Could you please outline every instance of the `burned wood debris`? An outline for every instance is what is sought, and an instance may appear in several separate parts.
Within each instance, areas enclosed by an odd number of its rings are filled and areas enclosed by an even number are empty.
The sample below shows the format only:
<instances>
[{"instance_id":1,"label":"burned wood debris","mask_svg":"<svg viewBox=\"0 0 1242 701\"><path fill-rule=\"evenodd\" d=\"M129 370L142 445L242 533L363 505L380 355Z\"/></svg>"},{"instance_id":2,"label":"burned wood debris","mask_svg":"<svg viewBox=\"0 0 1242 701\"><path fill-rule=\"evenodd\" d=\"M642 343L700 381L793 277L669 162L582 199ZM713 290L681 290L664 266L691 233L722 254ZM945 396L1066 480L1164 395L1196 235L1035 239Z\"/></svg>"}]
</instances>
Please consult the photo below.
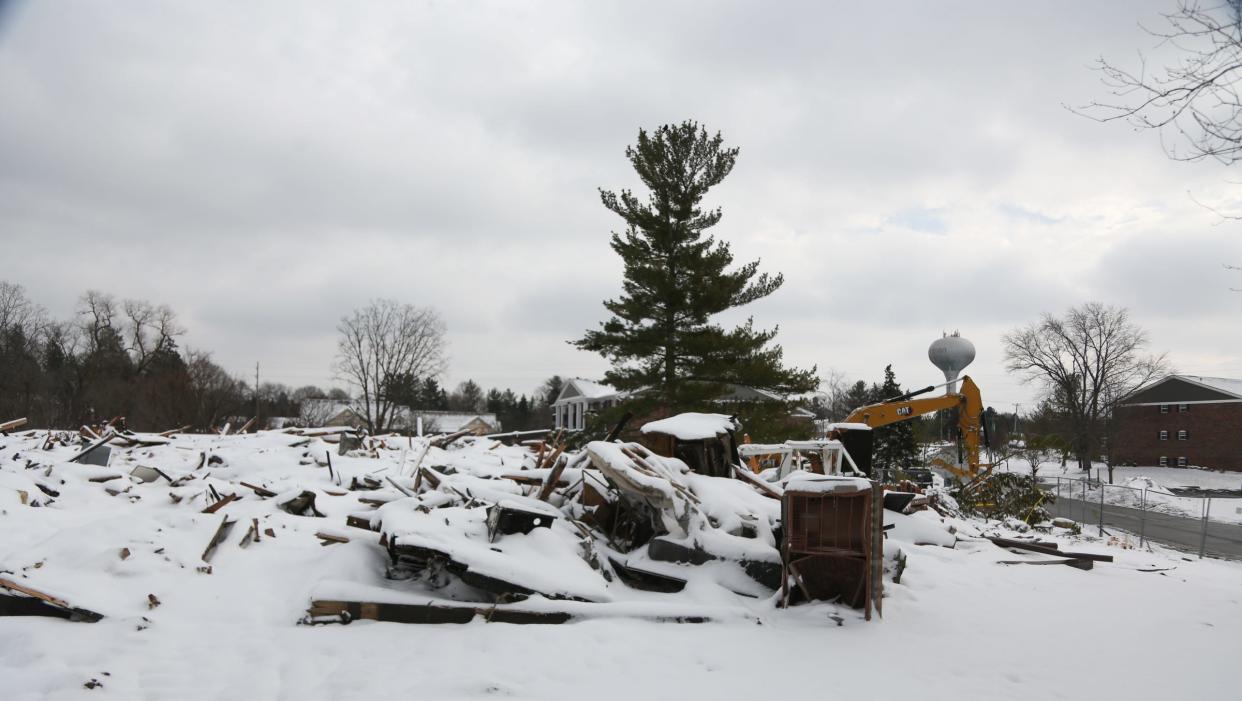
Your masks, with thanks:
<instances>
[{"instance_id":1,"label":"burned wood debris","mask_svg":"<svg viewBox=\"0 0 1242 701\"><path fill-rule=\"evenodd\" d=\"M737 419L719 414L671 416L641 428L642 442L594 441L570 450L562 433L547 431L484 438L460 432L424 437L369 435L347 428L185 434L181 429L152 435L129 432L120 420L75 432L32 431L8 436L0 450L0 498L13 497L1 505L39 530L36 508L51 504L81 513L76 526L13 548L0 563L0 613L41 610L83 621L93 616L158 618L169 606L154 610L151 601L172 602L185 587L179 578L210 576L210 586L246 588L231 578L296 562L323 563L310 576L308 623L366 619L425 623L470 621L546 623L611 615L690 623L813 603L858 609L859 620L881 610L886 573L898 570L899 550L885 557L885 519L936 518L936 496L911 483L882 486L867 476L842 443L832 440L760 445L740 442ZM102 584L133 589L132 596L98 597ZM952 537L938 524L929 527L952 544ZM1072 553L1056 553L1062 559L1091 561Z\"/></svg>"}]
</instances>

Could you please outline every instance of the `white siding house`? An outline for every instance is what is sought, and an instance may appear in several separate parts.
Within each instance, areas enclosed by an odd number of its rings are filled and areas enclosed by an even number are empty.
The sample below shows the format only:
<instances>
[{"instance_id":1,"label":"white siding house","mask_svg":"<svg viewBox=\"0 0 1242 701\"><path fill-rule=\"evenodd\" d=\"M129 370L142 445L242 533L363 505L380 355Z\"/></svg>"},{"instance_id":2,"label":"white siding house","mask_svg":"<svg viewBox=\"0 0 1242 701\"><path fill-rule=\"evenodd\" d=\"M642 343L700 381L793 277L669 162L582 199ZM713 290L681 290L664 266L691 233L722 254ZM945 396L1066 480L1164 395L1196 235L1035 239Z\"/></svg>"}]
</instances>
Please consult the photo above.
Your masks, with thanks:
<instances>
[{"instance_id":1,"label":"white siding house","mask_svg":"<svg viewBox=\"0 0 1242 701\"><path fill-rule=\"evenodd\" d=\"M609 386L574 377L566 382L552 407L555 428L572 431L585 429L586 413L613 406L626 395Z\"/></svg>"}]
</instances>

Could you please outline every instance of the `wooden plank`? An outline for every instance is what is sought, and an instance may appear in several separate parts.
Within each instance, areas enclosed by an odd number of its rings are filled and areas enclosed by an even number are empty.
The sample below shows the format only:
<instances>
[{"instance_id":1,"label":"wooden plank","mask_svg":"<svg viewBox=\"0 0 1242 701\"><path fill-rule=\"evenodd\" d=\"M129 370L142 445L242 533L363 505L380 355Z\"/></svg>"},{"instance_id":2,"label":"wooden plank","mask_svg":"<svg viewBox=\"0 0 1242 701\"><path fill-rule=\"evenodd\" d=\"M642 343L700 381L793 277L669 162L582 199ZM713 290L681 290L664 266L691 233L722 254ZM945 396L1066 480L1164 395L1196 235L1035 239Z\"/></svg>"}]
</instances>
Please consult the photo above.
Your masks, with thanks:
<instances>
[{"instance_id":1,"label":"wooden plank","mask_svg":"<svg viewBox=\"0 0 1242 701\"><path fill-rule=\"evenodd\" d=\"M229 494L212 504L202 510L201 513L208 514L214 514L226 505L240 498L235 494Z\"/></svg>"},{"instance_id":2,"label":"wooden plank","mask_svg":"<svg viewBox=\"0 0 1242 701\"><path fill-rule=\"evenodd\" d=\"M0 422L0 432L7 432L25 425L29 421L25 417L2 422Z\"/></svg>"},{"instance_id":3,"label":"wooden plank","mask_svg":"<svg viewBox=\"0 0 1242 701\"><path fill-rule=\"evenodd\" d=\"M781 499L781 493L768 484L764 482L752 473L745 470L736 465L732 465L735 476L759 490L763 495L779 500Z\"/></svg>"},{"instance_id":4,"label":"wooden plank","mask_svg":"<svg viewBox=\"0 0 1242 701\"><path fill-rule=\"evenodd\" d=\"M1113 562L1113 556L1088 553L1082 553L1061 551L1056 547L1051 547L1026 541L996 537L988 538L999 547L1022 549L1043 554L1074 559L1085 559L1102 562Z\"/></svg>"},{"instance_id":5,"label":"wooden plank","mask_svg":"<svg viewBox=\"0 0 1242 701\"><path fill-rule=\"evenodd\" d=\"M1066 565L1078 569L1086 571L1092 570L1094 564L1092 560L1080 558L1059 558L1061 559L1043 560L1022 560L998 561L998 564L1013 565Z\"/></svg>"},{"instance_id":6,"label":"wooden plank","mask_svg":"<svg viewBox=\"0 0 1242 701\"><path fill-rule=\"evenodd\" d=\"M271 490L245 482L239 482L240 485L248 488L255 492L256 495L267 498L274 497L278 494Z\"/></svg>"},{"instance_id":7,"label":"wooden plank","mask_svg":"<svg viewBox=\"0 0 1242 701\"><path fill-rule=\"evenodd\" d=\"M386 480L400 492L408 497L412 497L415 495L400 485L390 476L386 476Z\"/></svg>"},{"instance_id":8,"label":"wooden plank","mask_svg":"<svg viewBox=\"0 0 1242 701\"><path fill-rule=\"evenodd\" d=\"M559 458L565 447L562 443L553 454L550 460L550 464L554 466L550 472L546 481L539 494L538 498L542 501L548 501L569 461L559 462Z\"/></svg>"},{"instance_id":9,"label":"wooden plank","mask_svg":"<svg viewBox=\"0 0 1242 701\"><path fill-rule=\"evenodd\" d=\"M205 562L210 562L210 558L214 553L215 548L225 539L235 522L224 516L215 533L202 554L201 559Z\"/></svg>"},{"instance_id":10,"label":"wooden plank","mask_svg":"<svg viewBox=\"0 0 1242 701\"><path fill-rule=\"evenodd\" d=\"M24 594L62 608L72 608L69 604L63 600L26 586L5 578L0 578L0 587Z\"/></svg>"},{"instance_id":11,"label":"wooden plank","mask_svg":"<svg viewBox=\"0 0 1242 701\"><path fill-rule=\"evenodd\" d=\"M50 616L85 622L95 622L102 619L102 615L96 612L76 607L58 598L8 579L0 578L0 588L19 593L24 596L0 595L0 615L13 615L24 616L29 615Z\"/></svg>"}]
</instances>

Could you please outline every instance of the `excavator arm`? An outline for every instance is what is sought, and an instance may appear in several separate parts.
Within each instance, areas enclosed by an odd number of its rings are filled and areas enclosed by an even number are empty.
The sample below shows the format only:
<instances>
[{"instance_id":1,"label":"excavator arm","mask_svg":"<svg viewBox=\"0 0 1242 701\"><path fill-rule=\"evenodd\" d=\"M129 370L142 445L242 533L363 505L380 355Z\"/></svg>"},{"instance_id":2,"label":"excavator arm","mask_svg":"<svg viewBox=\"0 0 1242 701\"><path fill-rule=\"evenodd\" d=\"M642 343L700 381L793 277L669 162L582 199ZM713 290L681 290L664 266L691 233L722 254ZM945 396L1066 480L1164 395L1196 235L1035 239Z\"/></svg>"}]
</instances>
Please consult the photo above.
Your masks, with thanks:
<instances>
[{"instance_id":1,"label":"excavator arm","mask_svg":"<svg viewBox=\"0 0 1242 701\"><path fill-rule=\"evenodd\" d=\"M980 463L980 444L985 432L983 421L983 407L979 389L969 376L962 376L959 393L923 398L900 398L856 408L844 421L848 423L859 423L876 428L911 419L940 410L958 408L958 425L965 455L965 470L945 463L941 465L960 477L972 477L978 475L982 467Z\"/></svg>"}]
</instances>

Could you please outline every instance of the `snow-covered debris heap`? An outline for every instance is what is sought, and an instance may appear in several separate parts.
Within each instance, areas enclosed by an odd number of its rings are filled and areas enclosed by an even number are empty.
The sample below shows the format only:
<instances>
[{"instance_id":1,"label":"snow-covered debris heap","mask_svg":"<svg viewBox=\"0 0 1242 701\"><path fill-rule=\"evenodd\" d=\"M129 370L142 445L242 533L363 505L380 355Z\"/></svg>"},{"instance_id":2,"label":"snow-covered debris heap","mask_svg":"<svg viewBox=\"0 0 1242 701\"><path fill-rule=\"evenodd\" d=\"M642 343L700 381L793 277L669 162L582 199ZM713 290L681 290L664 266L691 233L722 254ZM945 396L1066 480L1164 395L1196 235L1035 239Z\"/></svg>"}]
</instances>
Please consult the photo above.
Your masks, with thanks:
<instances>
[{"instance_id":1,"label":"snow-covered debris heap","mask_svg":"<svg viewBox=\"0 0 1242 701\"><path fill-rule=\"evenodd\" d=\"M290 430L235 435L141 434L106 435L35 431L0 436L0 612L36 612L86 619L131 619L139 628L177 614L187 623L201 617L321 622L364 618L426 622L465 621L482 615L493 621L554 621L612 614L676 620L751 618L773 612L782 582L778 535L782 484L709 476L636 443L596 442L570 452L555 440L509 445L488 438L453 434L432 437L360 436L347 429ZM74 461L92 444L111 449L101 466Z\"/></svg>"}]
</instances>

